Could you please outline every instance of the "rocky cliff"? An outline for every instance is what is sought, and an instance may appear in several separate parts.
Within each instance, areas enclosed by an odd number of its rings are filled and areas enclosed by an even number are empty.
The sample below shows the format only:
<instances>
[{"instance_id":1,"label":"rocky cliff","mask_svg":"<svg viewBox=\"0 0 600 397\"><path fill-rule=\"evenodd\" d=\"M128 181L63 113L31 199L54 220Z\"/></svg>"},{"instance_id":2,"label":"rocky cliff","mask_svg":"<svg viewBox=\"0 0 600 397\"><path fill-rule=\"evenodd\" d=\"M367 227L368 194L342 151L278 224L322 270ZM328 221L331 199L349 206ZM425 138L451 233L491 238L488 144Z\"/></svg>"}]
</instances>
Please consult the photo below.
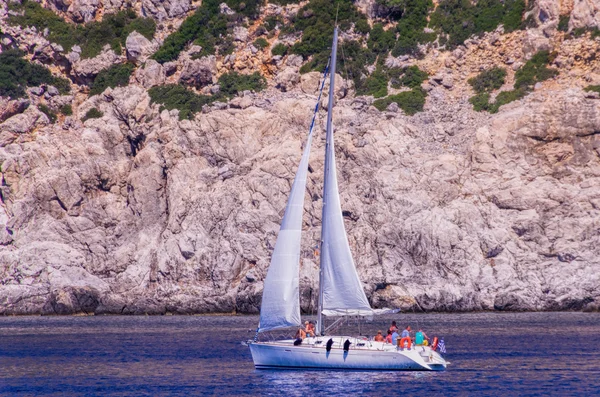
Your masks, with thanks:
<instances>
[{"instance_id":1,"label":"rocky cliff","mask_svg":"<svg viewBox=\"0 0 600 397\"><path fill-rule=\"evenodd\" d=\"M131 7L139 15L158 21L152 40L135 31L129 34L120 52L108 45L90 59L49 39L48 31L8 23L17 12L0 0L2 51L19 48L30 62L44 65L57 77L68 78L72 89L65 96L48 83L29 88L22 98L0 97L0 314L141 313L255 313L259 310L263 281L314 106L320 73L298 73L307 58L293 54L275 55L255 44L257 26L268 16L279 16L286 21L305 4L260 4L257 17L233 27L235 49L231 54L194 56L202 48L190 43L173 62L158 62L150 57L199 5L185 0L149 1L42 1L42 5L71 24L102 20L108 13ZM388 67L417 66L429 75L420 87L427 97L421 112L404 111L393 101L383 112L374 107L373 95L361 95L354 81L340 74L334 111L340 191L347 231L358 271L372 306L431 311L599 309L600 297L600 94L583 88L600 84L600 40L595 33L600 24L600 4L591 0L539 0L529 5L520 19L533 21L531 26L509 32L502 27L470 38L453 48L438 42L420 48L419 55L384 56ZM305 207L301 278L303 309L313 311L317 287L318 264L325 113L318 116L319 137L313 146ZM539 50L553 51L549 67L558 71L494 113L475 110L468 99L475 94L467 80L492 67L503 67L507 72L501 90L508 91L519 78L518 70ZM208 102L188 119L151 99L149 88L180 83L208 96L225 89L218 77L229 71L266 76L267 88L256 93L246 89L220 102ZM102 69L129 61L134 67L127 83L90 94ZM365 14L370 25L381 19L382 1L357 1L354 6ZM300 40L299 33L268 37L268 46ZM70 115L47 112L71 105ZM220 13L234 12L223 2ZM351 29L341 36L350 41Z\"/></svg>"}]
</instances>

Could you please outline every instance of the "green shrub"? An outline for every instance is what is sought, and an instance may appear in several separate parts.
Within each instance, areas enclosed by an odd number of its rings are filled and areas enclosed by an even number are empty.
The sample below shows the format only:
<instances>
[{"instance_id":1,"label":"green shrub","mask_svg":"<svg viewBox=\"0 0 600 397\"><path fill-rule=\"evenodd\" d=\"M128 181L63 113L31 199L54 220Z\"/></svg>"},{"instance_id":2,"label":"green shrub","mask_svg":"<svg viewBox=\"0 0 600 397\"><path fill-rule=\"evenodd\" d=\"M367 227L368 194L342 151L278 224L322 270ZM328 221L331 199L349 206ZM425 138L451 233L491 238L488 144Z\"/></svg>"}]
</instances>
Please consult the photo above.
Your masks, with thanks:
<instances>
[{"instance_id":1,"label":"green shrub","mask_svg":"<svg viewBox=\"0 0 600 397\"><path fill-rule=\"evenodd\" d=\"M90 108L92 109L88 110L82 120L83 121L85 122L86 120L91 119L99 118L103 117L103 112L100 111L96 108Z\"/></svg>"},{"instance_id":2,"label":"green shrub","mask_svg":"<svg viewBox=\"0 0 600 397\"><path fill-rule=\"evenodd\" d=\"M223 0L204 0L194 13L182 22L178 30L167 37L163 44L152 57L160 63L164 63L176 59L181 51L191 42L201 46L202 50L197 56L213 55L218 51L220 55L232 52L233 47L230 32L235 22L241 22L245 16L254 20L258 15L258 11L261 0L228 0L227 5L235 11L235 15L227 15L220 12L219 6Z\"/></svg>"},{"instance_id":3,"label":"green shrub","mask_svg":"<svg viewBox=\"0 0 600 397\"><path fill-rule=\"evenodd\" d=\"M382 111L386 109L392 102L396 102L401 109L408 115L413 115L423 110L425 102L426 94L424 90L419 88L409 91L405 91L398 94L389 96L385 98L376 100L373 104L378 110Z\"/></svg>"},{"instance_id":4,"label":"green shrub","mask_svg":"<svg viewBox=\"0 0 600 397\"><path fill-rule=\"evenodd\" d=\"M572 31L571 35L574 37L579 37L589 32L592 39L597 38L595 37L600 37L600 30L596 27L591 28L589 27L580 27L582 28L577 28Z\"/></svg>"},{"instance_id":5,"label":"green shrub","mask_svg":"<svg viewBox=\"0 0 600 397\"><path fill-rule=\"evenodd\" d=\"M60 113L66 116L71 116L73 113L72 106L69 104L64 104L60 109Z\"/></svg>"},{"instance_id":6,"label":"green shrub","mask_svg":"<svg viewBox=\"0 0 600 397\"><path fill-rule=\"evenodd\" d=\"M564 15L560 15L559 17L559 21L557 29L560 31L565 32L569 31L568 30L570 19L570 15L568 14Z\"/></svg>"},{"instance_id":7,"label":"green shrub","mask_svg":"<svg viewBox=\"0 0 600 397\"><path fill-rule=\"evenodd\" d=\"M496 29L498 25L503 24L507 33L522 27L522 18L526 10L525 0L481 0L474 2L467 0L442 0L430 17L430 26L438 29L447 36L447 43L450 48L456 47L472 36L477 36Z\"/></svg>"},{"instance_id":8,"label":"green shrub","mask_svg":"<svg viewBox=\"0 0 600 397\"><path fill-rule=\"evenodd\" d=\"M397 56L406 54L411 55L415 55L419 52L418 48L418 44L423 44L436 38L422 32L428 23L428 15L433 6L432 0L385 0L388 6L392 6L392 19L398 20L396 28L399 34L398 40L393 50L392 55Z\"/></svg>"},{"instance_id":9,"label":"green shrub","mask_svg":"<svg viewBox=\"0 0 600 397\"><path fill-rule=\"evenodd\" d=\"M468 80L468 82L477 93L490 92L494 90L499 89L504 84L507 72L504 68L495 67L481 72L479 75Z\"/></svg>"},{"instance_id":10,"label":"green shrub","mask_svg":"<svg viewBox=\"0 0 600 397\"><path fill-rule=\"evenodd\" d=\"M48 27L49 33L48 39L61 45L68 51L76 44L80 46L82 58L89 58L98 55L107 43L119 54L128 36L134 30L151 40L157 26L152 18L140 18L130 9L113 14L105 14L102 21L94 21L81 25L69 24L51 11L44 8L39 4L31 0L25 0L19 5L10 5L15 11L25 13L21 15L11 16L8 22L14 25L27 26L35 26L40 32Z\"/></svg>"},{"instance_id":11,"label":"green shrub","mask_svg":"<svg viewBox=\"0 0 600 397\"><path fill-rule=\"evenodd\" d=\"M552 62L556 56L553 52L552 54L547 51L540 51L533 56L527 63L517 70L515 74L515 81L514 88L525 88L533 86L535 83L543 81L558 75L558 70L548 68L546 65Z\"/></svg>"},{"instance_id":12,"label":"green shrub","mask_svg":"<svg viewBox=\"0 0 600 397\"><path fill-rule=\"evenodd\" d=\"M498 94L495 101L493 105L491 105L489 109L490 113L495 113L498 111L499 107L503 105L522 98L527 94L526 90L521 88L517 88L509 91L503 91Z\"/></svg>"},{"instance_id":13,"label":"green shrub","mask_svg":"<svg viewBox=\"0 0 600 397\"><path fill-rule=\"evenodd\" d=\"M196 12L183 21L178 30L167 37L163 44L152 57L160 63L164 63L176 59L181 51L191 42L193 41L202 46L203 55L214 54L215 48L216 40L227 33L227 17L219 11L219 0L205 0L200 7L196 8Z\"/></svg>"},{"instance_id":14,"label":"green shrub","mask_svg":"<svg viewBox=\"0 0 600 397\"><path fill-rule=\"evenodd\" d=\"M387 87L388 83L388 77L382 69L378 68L369 76L361 82L361 83L357 88L357 93L360 95L372 95L376 98L380 98L386 96L388 93Z\"/></svg>"},{"instance_id":15,"label":"green shrub","mask_svg":"<svg viewBox=\"0 0 600 397\"><path fill-rule=\"evenodd\" d=\"M289 47L282 43L278 43L272 48L271 52L273 56L282 56L286 55L289 48Z\"/></svg>"},{"instance_id":16,"label":"green shrub","mask_svg":"<svg viewBox=\"0 0 600 397\"><path fill-rule=\"evenodd\" d=\"M220 95L230 98L241 92L248 90L257 92L266 88L266 81L264 77L257 72L247 75L240 74L234 71L229 73L224 74L219 77Z\"/></svg>"},{"instance_id":17,"label":"green shrub","mask_svg":"<svg viewBox=\"0 0 600 397\"><path fill-rule=\"evenodd\" d=\"M71 89L71 84L70 80L60 77L54 77L52 84L55 88L57 88L60 94L63 95L70 93Z\"/></svg>"},{"instance_id":18,"label":"green shrub","mask_svg":"<svg viewBox=\"0 0 600 397\"><path fill-rule=\"evenodd\" d=\"M366 34L370 32L371 28L367 20L365 19L359 19L355 24L354 28L356 32L363 34Z\"/></svg>"},{"instance_id":19,"label":"green shrub","mask_svg":"<svg viewBox=\"0 0 600 397\"><path fill-rule=\"evenodd\" d=\"M283 20L280 16L276 16L272 15L267 17L266 17L264 21L264 28L269 32L273 31L277 26L278 25L283 25L284 21Z\"/></svg>"},{"instance_id":20,"label":"green shrub","mask_svg":"<svg viewBox=\"0 0 600 397\"><path fill-rule=\"evenodd\" d=\"M264 50L269 44L267 40L261 37L261 38L256 39L253 43L253 44L256 48L260 50Z\"/></svg>"},{"instance_id":21,"label":"green shrub","mask_svg":"<svg viewBox=\"0 0 600 397\"><path fill-rule=\"evenodd\" d=\"M490 94L487 92L480 92L474 96L469 99L469 101L473 106L475 111L488 111L490 107L490 103L489 102L490 98Z\"/></svg>"},{"instance_id":22,"label":"green shrub","mask_svg":"<svg viewBox=\"0 0 600 397\"><path fill-rule=\"evenodd\" d=\"M329 53L332 39L334 24L335 26L336 16L341 30L348 30L353 22L355 24L361 20L366 20L365 16L357 10L351 0L341 0L334 2L330 0L309 0L311 1L299 10L297 19L291 24L285 27L285 32L302 32L302 36L301 40L292 46L291 51L304 57L304 58L324 52ZM316 69L321 70L326 66L324 65L315 65Z\"/></svg>"},{"instance_id":23,"label":"green shrub","mask_svg":"<svg viewBox=\"0 0 600 397\"><path fill-rule=\"evenodd\" d=\"M134 69L134 65L129 63L124 64L120 64L112 66L99 72L91 86L90 95L96 95L102 93L108 87L114 88L115 87L128 85L130 77Z\"/></svg>"},{"instance_id":24,"label":"green shrub","mask_svg":"<svg viewBox=\"0 0 600 397\"><path fill-rule=\"evenodd\" d=\"M396 41L395 32L391 30L385 31L381 23L376 23L370 31L369 38L367 42L368 49L377 54L387 54L393 47Z\"/></svg>"},{"instance_id":25,"label":"green shrub","mask_svg":"<svg viewBox=\"0 0 600 397\"><path fill-rule=\"evenodd\" d=\"M24 53L19 50L12 49L0 53L0 95L14 99L26 96L26 87L33 87L47 84L55 86L64 92L68 87L70 90L70 85L63 83L67 80L52 76L49 70L42 66L28 61L22 58Z\"/></svg>"},{"instance_id":26,"label":"green shrub","mask_svg":"<svg viewBox=\"0 0 600 397\"><path fill-rule=\"evenodd\" d=\"M55 123L57 119L57 115L47 106L43 104L39 104L38 107L39 110L45 114L48 118L51 124L53 124Z\"/></svg>"},{"instance_id":27,"label":"green shrub","mask_svg":"<svg viewBox=\"0 0 600 397\"><path fill-rule=\"evenodd\" d=\"M590 85L585 88L584 87L584 91L589 92L596 92L600 93L600 85Z\"/></svg>"},{"instance_id":28,"label":"green shrub","mask_svg":"<svg viewBox=\"0 0 600 397\"><path fill-rule=\"evenodd\" d=\"M177 109L179 110L179 118L180 120L193 118L194 114L201 110L203 105L211 103L215 98L209 96L199 95L190 90L180 85L174 84L166 85L153 87L148 91L152 103L157 103L161 105L161 110L164 109L170 110Z\"/></svg>"},{"instance_id":29,"label":"green shrub","mask_svg":"<svg viewBox=\"0 0 600 397\"><path fill-rule=\"evenodd\" d=\"M422 83L428 78L428 74L420 69L415 65L408 67L403 69L403 74L401 78L400 76L399 83L402 87L403 86L415 89L416 88L420 88Z\"/></svg>"}]
</instances>

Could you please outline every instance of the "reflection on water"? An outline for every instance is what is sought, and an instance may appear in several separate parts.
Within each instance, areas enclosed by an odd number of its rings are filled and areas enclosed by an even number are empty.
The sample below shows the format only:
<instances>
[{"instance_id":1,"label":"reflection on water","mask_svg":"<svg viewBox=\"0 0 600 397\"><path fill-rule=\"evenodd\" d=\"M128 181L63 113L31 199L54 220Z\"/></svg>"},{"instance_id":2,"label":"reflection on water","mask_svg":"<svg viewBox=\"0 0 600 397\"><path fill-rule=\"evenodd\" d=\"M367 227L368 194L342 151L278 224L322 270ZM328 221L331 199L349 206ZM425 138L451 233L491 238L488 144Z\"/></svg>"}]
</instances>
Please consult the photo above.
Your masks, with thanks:
<instances>
[{"instance_id":1,"label":"reflection on water","mask_svg":"<svg viewBox=\"0 0 600 397\"><path fill-rule=\"evenodd\" d=\"M600 313L481 313L476 314L404 314L361 325L362 334L372 335L380 329L385 330L391 320L396 319L401 326L423 327L430 335L444 336L448 352L446 358L452 363L446 372L380 372L255 370L247 347L239 343L252 337L257 317L211 316L185 317L0 317L0 395L131 395L281 395L294 396L314 394L324 395L357 394L377 395L403 393L433 396L460 395L594 395L600 393ZM347 324L340 332L351 334L356 330L355 324Z\"/></svg>"}]
</instances>

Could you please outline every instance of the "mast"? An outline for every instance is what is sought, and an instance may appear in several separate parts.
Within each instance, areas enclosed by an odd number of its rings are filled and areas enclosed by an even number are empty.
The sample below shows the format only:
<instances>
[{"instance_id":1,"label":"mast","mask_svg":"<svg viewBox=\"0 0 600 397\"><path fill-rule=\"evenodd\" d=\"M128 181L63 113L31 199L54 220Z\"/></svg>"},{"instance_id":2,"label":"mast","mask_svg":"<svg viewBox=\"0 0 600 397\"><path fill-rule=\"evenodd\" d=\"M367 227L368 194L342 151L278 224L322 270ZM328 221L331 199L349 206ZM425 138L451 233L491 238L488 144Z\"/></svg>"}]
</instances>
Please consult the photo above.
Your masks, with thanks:
<instances>
[{"instance_id":1,"label":"mast","mask_svg":"<svg viewBox=\"0 0 600 397\"><path fill-rule=\"evenodd\" d=\"M337 25L334 29L330 67L330 81L326 130L326 139L324 172L324 176L327 175L330 165L330 160L328 155L329 151L329 147L333 138L332 119L332 111L334 99L335 80L338 36ZM327 178L324 177L322 213L321 248L319 279L319 293L317 317L317 334L324 335L324 325L322 316L323 306L323 244L327 228L326 212L325 208L327 204L327 199L326 195L327 189Z\"/></svg>"}]
</instances>

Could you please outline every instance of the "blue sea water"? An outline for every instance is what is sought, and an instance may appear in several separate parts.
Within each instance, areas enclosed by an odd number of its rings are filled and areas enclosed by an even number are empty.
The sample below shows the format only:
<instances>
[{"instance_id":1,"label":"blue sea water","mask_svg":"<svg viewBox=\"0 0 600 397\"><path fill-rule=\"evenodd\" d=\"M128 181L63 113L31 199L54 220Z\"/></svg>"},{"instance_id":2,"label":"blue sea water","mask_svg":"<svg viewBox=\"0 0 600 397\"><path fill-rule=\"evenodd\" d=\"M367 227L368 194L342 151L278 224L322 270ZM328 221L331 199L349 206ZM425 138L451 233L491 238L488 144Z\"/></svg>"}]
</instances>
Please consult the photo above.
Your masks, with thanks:
<instances>
[{"instance_id":1,"label":"blue sea water","mask_svg":"<svg viewBox=\"0 0 600 397\"><path fill-rule=\"evenodd\" d=\"M471 314L401 314L361 324L360 333L372 336L378 329L385 330L393 318L402 326L422 327L430 335L443 336L447 347L446 357L451 363L446 372L369 372L270 370L254 370L249 349L240 342L252 338L258 320L256 316L156 316L123 317L117 316L74 317L0 317L0 396L181 396L194 395L327 396L344 395L393 396L397 395L422 396L600 396L600 313L475 313ZM342 332L358 331L356 323L345 324Z\"/></svg>"}]
</instances>

